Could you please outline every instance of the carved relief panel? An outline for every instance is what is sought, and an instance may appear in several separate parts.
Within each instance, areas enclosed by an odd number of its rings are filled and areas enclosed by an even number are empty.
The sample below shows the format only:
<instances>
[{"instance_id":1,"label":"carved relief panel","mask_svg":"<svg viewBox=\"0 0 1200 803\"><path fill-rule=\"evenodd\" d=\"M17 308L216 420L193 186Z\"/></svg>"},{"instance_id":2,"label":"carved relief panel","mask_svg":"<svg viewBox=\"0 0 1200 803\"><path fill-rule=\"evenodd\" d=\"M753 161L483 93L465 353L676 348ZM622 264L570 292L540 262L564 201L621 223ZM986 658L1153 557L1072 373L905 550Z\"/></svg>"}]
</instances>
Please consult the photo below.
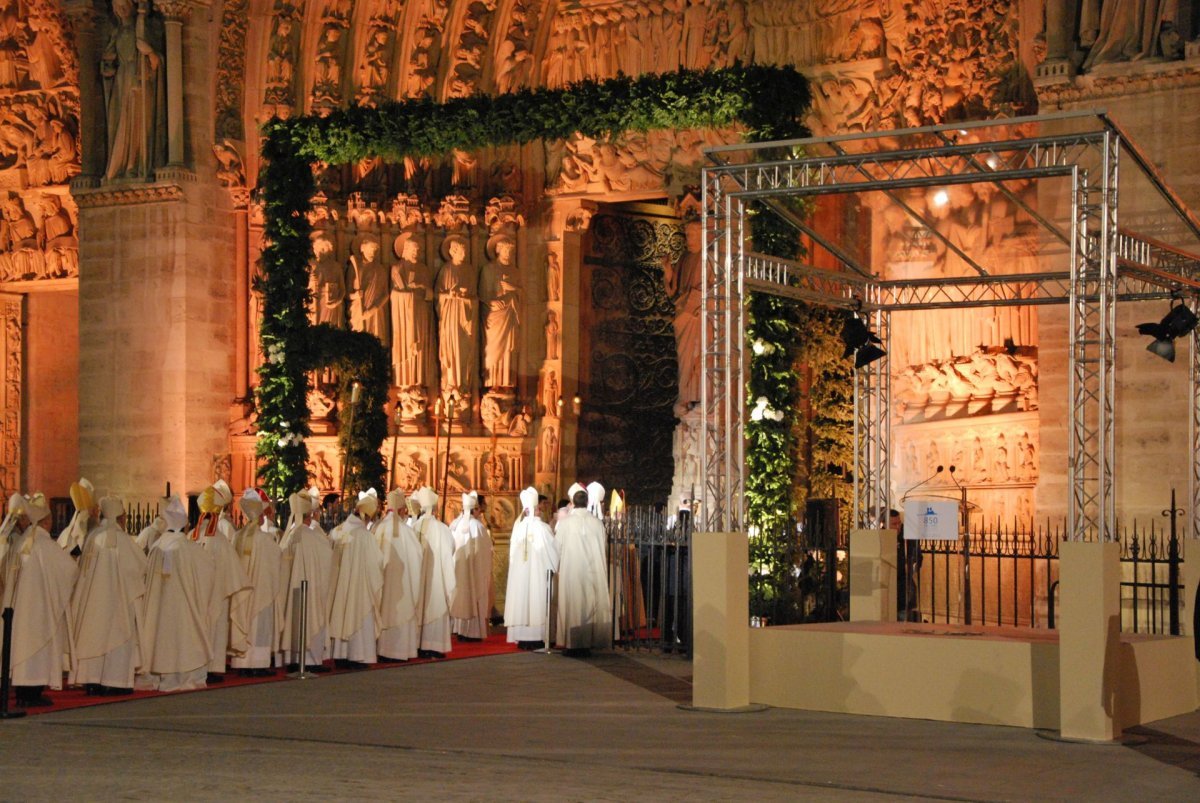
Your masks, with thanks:
<instances>
[{"instance_id":1,"label":"carved relief panel","mask_svg":"<svg viewBox=\"0 0 1200 803\"><path fill-rule=\"evenodd\" d=\"M3 342L4 357L0 367L0 391L3 395L3 403L0 409L0 492L5 500L21 488L21 419L23 376L23 338L22 319L23 297L18 295L0 294L0 338Z\"/></svg>"}]
</instances>

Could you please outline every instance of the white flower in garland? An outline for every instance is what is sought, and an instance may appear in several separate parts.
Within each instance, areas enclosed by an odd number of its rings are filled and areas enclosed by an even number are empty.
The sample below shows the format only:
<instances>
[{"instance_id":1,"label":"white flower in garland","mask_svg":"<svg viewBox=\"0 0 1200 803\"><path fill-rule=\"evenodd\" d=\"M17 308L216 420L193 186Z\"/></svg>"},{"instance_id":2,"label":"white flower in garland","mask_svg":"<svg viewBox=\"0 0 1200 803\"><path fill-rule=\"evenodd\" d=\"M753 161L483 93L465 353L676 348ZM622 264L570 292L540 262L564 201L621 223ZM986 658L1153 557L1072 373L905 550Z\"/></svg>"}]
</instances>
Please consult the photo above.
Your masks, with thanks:
<instances>
[{"instance_id":1,"label":"white flower in garland","mask_svg":"<svg viewBox=\"0 0 1200 803\"><path fill-rule=\"evenodd\" d=\"M756 356L760 356L772 354L776 348L774 344L767 342L760 338L758 338L753 343L751 347L752 351Z\"/></svg>"},{"instance_id":2,"label":"white flower in garland","mask_svg":"<svg viewBox=\"0 0 1200 803\"><path fill-rule=\"evenodd\" d=\"M768 400L765 396L761 396L756 399L755 407L751 410L750 417L752 421L758 421L769 420L779 422L783 421L785 415L782 411L771 408Z\"/></svg>"},{"instance_id":3,"label":"white flower in garland","mask_svg":"<svg viewBox=\"0 0 1200 803\"><path fill-rule=\"evenodd\" d=\"M269 363L274 364L281 364L285 358L285 351L282 343L271 343L266 350L266 357Z\"/></svg>"}]
</instances>

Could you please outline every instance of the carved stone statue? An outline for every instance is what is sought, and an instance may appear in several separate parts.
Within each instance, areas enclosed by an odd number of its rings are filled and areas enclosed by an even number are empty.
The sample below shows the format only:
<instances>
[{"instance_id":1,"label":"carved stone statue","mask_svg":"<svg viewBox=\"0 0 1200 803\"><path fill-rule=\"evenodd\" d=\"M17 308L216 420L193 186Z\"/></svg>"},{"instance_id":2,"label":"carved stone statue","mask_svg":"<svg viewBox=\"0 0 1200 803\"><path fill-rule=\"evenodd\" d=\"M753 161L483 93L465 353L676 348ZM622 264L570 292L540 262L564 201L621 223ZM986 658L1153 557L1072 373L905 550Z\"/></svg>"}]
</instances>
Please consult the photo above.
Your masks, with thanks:
<instances>
[{"instance_id":1,"label":"carved stone statue","mask_svg":"<svg viewBox=\"0 0 1200 803\"><path fill-rule=\"evenodd\" d=\"M1147 57L1161 54L1158 46L1164 12L1174 4L1168 0L1083 0L1084 11L1094 15L1095 6L1100 5L1099 28L1095 39L1081 68L1086 70L1104 63L1137 60Z\"/></svg>"},{"instance_id":2,"label":"carved stone statue","mask_svg":"<svg viewBox=\"0 0 1200 803\"><path fill-rule=\"evenodd\" d=\"M547 254L547 283L548 299L551 301L559 301L561 298L562 274L558 254L552 251Z\"/></svg>"},{"instance_id":3,"label":"carved stone statue","mask_svg":"<svg viewBox=\"0 0 1200 803\"><path fill-rule=\"evenodd\" d=\"M675 301L676 311L674 326L676 340L679 377L679 393L676 405L676 413L685 412L700 401L700 310L703 278L701 274L701 223L694 220L684 224L687 250L677 264L672 266L669 261L665 263L667 291Z\"/></svg>"},{"instance_id":4,"label":"carved stone statue","mask_svg":"<svg viewBox=\"0 0 1200 803\"><path fill-rule=\"evenodd\" d=\"M487 251L490 260L481 271L479 287L480 300L486 307L484 326L485 339L483 369L484 384L489 388L513 388L517 382L516 360L518 340L519 310L521 298L519 272L514 260L515 245L509 235L496 235L488 240Z\"/></svg>"},{"instance_id":5,"label":"carved stone statue","mask_svg":"<svg viewBox=\"0 0 1200 803\"><path fill-rule=\"evenodd\" d=\"M108 162L105 175L109 179L125 177L145 177L157 166L165 162L165 89L162 48L157 45L155 20L148 15L149 0L143 0L135 15L133 0L113 0L112 5L117 24L102 55L101 72L104 79L108 140Z\"/></svg>"},{"instance_id":6,"label":"carved stone statue","mask_svg":"<svg viewBox=\"0 0 1200 803\"><path fill-rule=\"evenodd\" d=\"M345 302L347 293L344 267L334 254L334 244L325 233L316 234L313 241L314 262L313 279L316 312L315 319L317 324L327 324L339 328L345 328L346 324Z\"/></svg>"},{"instance_id":7,"label":"carved stone statue","mask_svg":"<svg viewBox=\"0 0 1200 803\"><path fill-rule=\"evenodd\" d=\"M421 234L406 231L397 237L393 249L399 260L391 267L392 355L396 384L402 388L427 385L430 375L433 335L433 316L432 312L433 292L431 271L426 262Z\"/></svg>"},{"instance_id":8,"label":"carved stone statue","mask_svg":"<svg viewBox=\"0 0 1200 803\"><path fill-rule=\"evenodd\" d=\"M372 239L363 239L358 243L357 254L351 254L350 259L361 312L362 331L377 336L386 348L391 345L391 324L389 308L390 294L389 273L379 256L379 243Z\"/></svg>"},{"instance_id":9,"label":"carved stone statue","mask_svg":"<svg viewBox=\"0 0 1200 803\"><path fill-rule=\"evenodd\" d=\"M438 318L439 359L443 394L455 391L468 396L475 386L475 369L478 359L477 300L470 275L470 267L467 263L468 243L463 235L452 234L445 239L441 249L444 262L436 278Z\"/></svg>"},{"instance_id":10,"label":"carved stone statue","mask_svg":"<svg viewBox=\"0 0 1200 803\"><path fill-rule=\"evenodd\" d=\"M554 360L560 359L561 355L561 332L557 314L552 310L547 313L547 322L545 326L545 332L547 348L547 359Z\"/></svg>"}]
</instances>

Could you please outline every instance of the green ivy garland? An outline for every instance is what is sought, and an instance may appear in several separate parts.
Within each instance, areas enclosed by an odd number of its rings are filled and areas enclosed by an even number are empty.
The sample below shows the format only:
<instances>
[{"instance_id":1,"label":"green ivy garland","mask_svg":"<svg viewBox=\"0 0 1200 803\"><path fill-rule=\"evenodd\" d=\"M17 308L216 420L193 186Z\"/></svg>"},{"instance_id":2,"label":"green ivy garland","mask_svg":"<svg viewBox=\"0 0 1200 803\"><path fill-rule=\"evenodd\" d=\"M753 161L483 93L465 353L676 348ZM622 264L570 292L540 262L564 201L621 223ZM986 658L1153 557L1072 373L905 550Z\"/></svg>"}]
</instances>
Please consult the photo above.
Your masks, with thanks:
<instances>
[{"instance_id":1,"label":"green ivy garland","mask_svg":"<svg viewBox=\"0 0 1200 803\"><path fill-rule=\"evenodd\" d=\"M735 65L729 68L700 71L691 70L577 83L561 89L532 89L499 96L475 95L439 103L425 98L338 110L328 115L271 120L265 125L259 191L265 214L265 241L259 286L265 302L259 340L264 356L257 396L259 478L273 496L283 496L307 483L307 411L308 371L337 361L344 383L359 381L364 389L358 413L364 422L382 420L388 370L376 373L378 339L328 340L329 332L313 332L309 322L308 264L311 257L309 214L314 187L312 163L344 164L378 156L390 161L548 139L564 139L576 132L595 138L651 129L743 126L752 138L779 138L795 130L797 117L808 107L810 96L806 79L791 66ZM368 453L378 453L386 433L386 421L343 433L348 488L383 481Z\"/></svg>"}]
</instances>

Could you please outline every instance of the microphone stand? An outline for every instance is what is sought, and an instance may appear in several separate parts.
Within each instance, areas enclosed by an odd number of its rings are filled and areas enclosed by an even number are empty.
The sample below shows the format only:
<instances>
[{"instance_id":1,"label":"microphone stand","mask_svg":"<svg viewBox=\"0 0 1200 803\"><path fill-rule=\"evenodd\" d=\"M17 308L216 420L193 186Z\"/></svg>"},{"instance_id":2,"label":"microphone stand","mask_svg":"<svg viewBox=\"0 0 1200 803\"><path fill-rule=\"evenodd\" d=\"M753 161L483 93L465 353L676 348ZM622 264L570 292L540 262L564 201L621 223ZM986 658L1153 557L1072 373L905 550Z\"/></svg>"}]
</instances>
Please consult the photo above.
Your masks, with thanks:
<instances>
[{"instance_id":1,"label":"microphone stand","mask_svg":"<svg viewBox=\"0 0 1200 803\"><path fill-rule=\"evenodd\" d=\"M912 493L917 489L929 483L939 476L944 470L944 465L938 465L934 474L910 487L901 497L901 502L907 500Z\"/></svg>"},{"instance_id":2,"label":"microphone stand","mask_svg":"<svg viewBox=\"0 0 1200 803\"><path fill-rule=\"evenodd\" d=\"M951 465L949 469L951 478L960 491L960 519L962 546L961 552L962 556L963 575L962 579L964 624L968 625L972 624L971 590L970 573L970 554L969 515L967 493L967 487L956 480L955 473L956 467Z\"/></svg>"}]
</instances>

